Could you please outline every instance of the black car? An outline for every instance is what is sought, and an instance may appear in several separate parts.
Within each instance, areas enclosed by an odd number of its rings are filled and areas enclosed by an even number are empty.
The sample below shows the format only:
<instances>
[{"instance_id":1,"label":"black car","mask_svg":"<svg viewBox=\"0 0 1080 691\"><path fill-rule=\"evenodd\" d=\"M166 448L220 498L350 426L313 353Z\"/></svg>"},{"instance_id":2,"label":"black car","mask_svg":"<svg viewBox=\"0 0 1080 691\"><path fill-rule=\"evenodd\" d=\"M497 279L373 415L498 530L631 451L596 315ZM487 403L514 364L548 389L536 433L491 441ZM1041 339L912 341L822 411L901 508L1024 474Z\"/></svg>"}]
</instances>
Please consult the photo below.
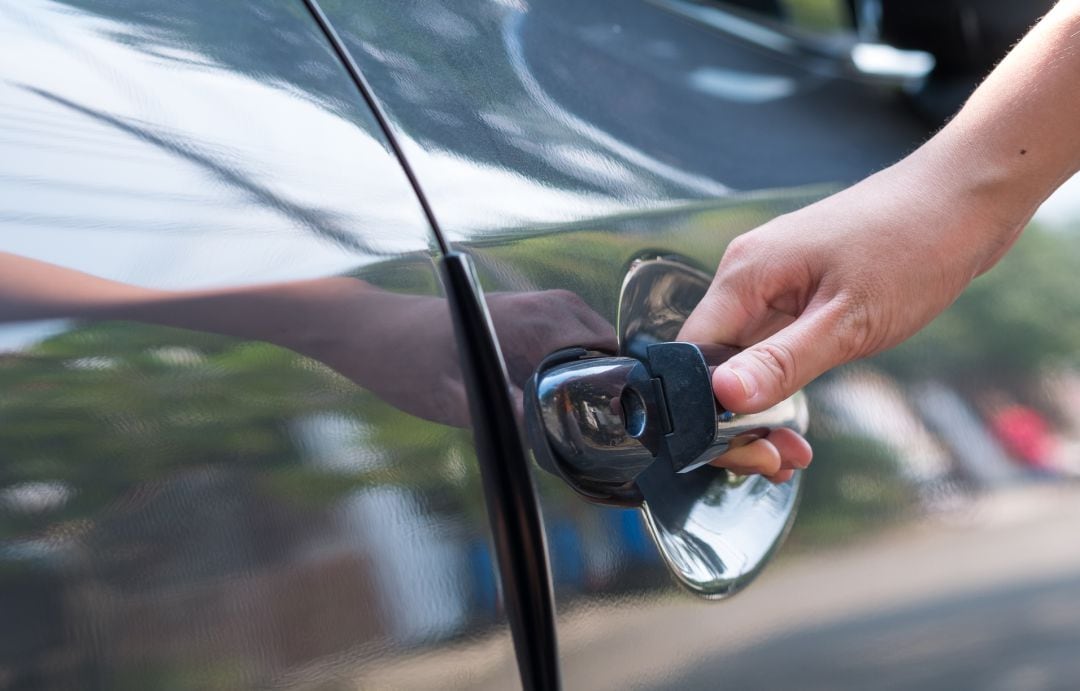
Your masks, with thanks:
<instances>
[{"instance_id":1,"label":"black car","mask_svg":"<svg viewBox=\"0 0 1080 691\"><path fill-rule=\"evenodd\" d=\"M1078 205L1059 195L1006 261L907 346L828 375L783 407L749 420L717 411L700 372L727 351L671 345L732 238L897 160L929 134L907 101L934 80L934 47L866 35L843 3L779 3L783 12L684 0L495 0L445 3L320 0L20 0L0 7L0 689L609 689L1074 688L1080 681L1080 543L1075 539L1080 339ZM775 425L805 426L808 411L815 466L781 486L697 464L736 435ZM680 437L688 419L705 421L705 441Z\"/></svg>"}]
</instances>

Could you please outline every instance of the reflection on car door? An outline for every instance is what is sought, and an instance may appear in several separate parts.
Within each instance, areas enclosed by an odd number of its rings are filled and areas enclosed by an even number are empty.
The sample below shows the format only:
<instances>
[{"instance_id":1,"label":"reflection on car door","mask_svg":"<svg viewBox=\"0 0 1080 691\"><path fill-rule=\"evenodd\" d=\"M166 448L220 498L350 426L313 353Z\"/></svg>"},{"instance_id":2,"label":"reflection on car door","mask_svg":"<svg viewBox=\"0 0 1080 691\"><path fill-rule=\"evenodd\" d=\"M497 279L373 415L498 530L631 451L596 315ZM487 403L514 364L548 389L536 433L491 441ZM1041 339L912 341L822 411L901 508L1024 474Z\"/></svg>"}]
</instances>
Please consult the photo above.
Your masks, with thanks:
<instances>
[{"instance_id":1,"label":"reflection on car door","mask_svg":"<svg viewBox=\"0 0 1080 691\"><path fill-rule=\"evenodd\" d=\"M0 8L0 12L0 360L0 689L476 688L513 686L518 675L497 586L449 310L439 287L433 233L385 139L320 30L299 0L251 3L35 1Z\"/></svg>"},{"instance_id":2,"label":"reflection on car door","mask_svg":"<svg viewBox=\"0 0 1080 691\"><path fill-rule=\"evenodd\" d=\"M1071 488L1030 478L1059 477L1071 461L1047 441L1077 410L1061 403L1080 340L1054 337L1028 314L1048 309L1059 326L1069 322L1060 279L1076 270L1071 234L1033 230L1003 267L914 343L879 359L836 372L809 390L817 464L807 473L802 508L787 546L749 591L721 604L708 604L678 590L637 511L587 503L554 475L537 474L552 563L563 679L567 688L1021 688L1075 685L1080 676L1074 656L1079 625L1080 546L1068 535L1077 505ZM328 5L328 12L384 107L450 244L473 257L489 295L557 293L584 306L573 313L530 311L509 315L553 346L580 346L585 311L615 327L623 277L640 259L673 258L708 274L736 235L895 160L927 134L885 93L848 81L645 3L536 1L433 5L426 3ZM507 364L517 386L551 349ZM1040 280L1006 282L1026 268Z\"/></svg>"}]
</instances>

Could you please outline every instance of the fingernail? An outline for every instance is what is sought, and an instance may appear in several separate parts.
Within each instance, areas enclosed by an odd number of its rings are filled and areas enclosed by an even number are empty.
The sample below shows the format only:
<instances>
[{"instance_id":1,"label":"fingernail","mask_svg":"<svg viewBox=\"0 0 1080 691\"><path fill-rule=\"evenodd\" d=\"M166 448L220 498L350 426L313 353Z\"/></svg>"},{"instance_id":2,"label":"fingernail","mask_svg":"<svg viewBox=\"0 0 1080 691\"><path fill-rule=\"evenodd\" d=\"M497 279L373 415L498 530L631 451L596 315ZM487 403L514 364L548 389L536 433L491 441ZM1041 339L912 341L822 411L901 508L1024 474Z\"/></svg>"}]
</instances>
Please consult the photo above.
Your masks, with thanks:
<instances>
[{"instance_id":1,"label":"fingernail","mask_svg":"<svg viewBox=\"0 0 1080 691\"><path fill-rule=\"evenodd\" d=\"M753 378L749 373L731 366L721 366L718 371L720 377L733 377L735 381L742 390L744 395L747 400L751 399L757 392L756 383Z\"/></svg>"}]
</instances>

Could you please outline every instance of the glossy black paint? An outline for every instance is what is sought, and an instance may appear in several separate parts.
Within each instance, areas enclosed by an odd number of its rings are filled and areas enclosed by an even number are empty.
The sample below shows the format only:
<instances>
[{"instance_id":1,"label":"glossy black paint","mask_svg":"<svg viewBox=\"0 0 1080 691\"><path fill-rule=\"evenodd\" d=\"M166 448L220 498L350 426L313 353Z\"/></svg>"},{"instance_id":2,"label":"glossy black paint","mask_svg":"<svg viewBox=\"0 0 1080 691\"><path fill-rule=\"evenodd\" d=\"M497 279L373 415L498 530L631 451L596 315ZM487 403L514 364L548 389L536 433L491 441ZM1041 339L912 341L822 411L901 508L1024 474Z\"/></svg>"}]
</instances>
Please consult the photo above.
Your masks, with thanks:
<instances>
[{"instance_id":1,"label":"glossy black paint","mask_svg":"<svg viewBox=\"0 0 1080 691\"><path fill-rule=\"evenodd\" d=\"M896 45L930 51L938 60L936 76L942 79L964 76L974 81L982 78L1033 24L1056 4L1051 0L1031 0L1021 3L1004 0L947 0L943 2L930 2L926 0L884 0L881 4L879 31L882 39Z\"/></svg>"},{"instance_id":2,"label":"glossy black paint","mask_svg":"<svg viewBox=\"0 0 1080 691\"><path fill-rule=\"evenodd\" d=\"M739 191L853 180L884 165L925 136L924 126L897 108L895 96L814 72L792 57L750 46L646 2L585 3L560 0L508 2L398 3L392 7L375 2L323 6L378 97L451 243L502 231L661 207L675 201L726 198Z\"/></svg>"},{"instance_id":3,"label":"glossy black paint","mask_svg":"<svg viewBox=\"0 0 1080 691\"><path fill-rule=\"evenodd\" d=\"M386 116L378 102L374 97L361 72L323 11L317 0L303 0L306 6L350 76L378 124L409 182L426 217L432 228L443 254L447 254L449 250L443 238L434 214L426 197L416 178L415 174L390 129Z\"/></svg>"},{"instance_id":4,"label":"glossy black paint","mask_svg":"<svg viewBox=\"0 0 1080 691\"><path fill-rule=\"evenodd\" d=\"M349 74L373 114L405 174L444 254L439 266L450 307L474 429L474 437L503 593L523 688L532 691L556 691L560 686L550 573L536 496L527 467L527 456L516 427L509 393L509 380L468 257L450 253L426 196L361 72L316 0L303 0Z\"/></svg>"},{"instance_id":5,"label":"glossy black paint","mask_svg":"<svg viewBox=\"0 0 1080 691\"><path fill-rule=\"evenodd\" d=\"M528 457L519 435L509 383L493 327L468 258L452 252L442 259L440 269L453 311L456 332L469 398L469 406L474 423L474 437L490 524L495 543L504 595L516 650L523 688L532 691L556 691L561 688L554 618L554 606L547 552L537 499L528 467Z\"/></svg>"},{"instance_id":6,"label":"glossy black paint","mask_svg":"<svg viewBox=\"0 0 1080 691\"><path fill-rule=\"evenodd\" d=\"M499 590L448 302L440 295L439 244L392 148L325 35L301 2L33 2L0 6L0 402L0 688L202 689L515 686L520 678ZM451 647L480 641L481 654L459 655Z\"/></svg>"},{"instance_id":7,"label":"glossy black paint","mask_svg":"<svg viewBox=\"0 0 1080 691\"><path fill-rule=\"evenodd\" d=\"M620 288L636 263L671 256L708 276L731 238L900 158L929 133L898 94L835 77L836 73L647 2L501 2L416 3L356 3L325 9L380 100L452 247L471 255L488 295L561 289L575 293L600 318L621 327ZM1044 497L1022 482L997 494L965 493L967 467L980 477L1002 459L984 425L967 425L960 441L930 433L947 399L978 421L978 400L967 393L1013 366L1003 355L989 369L965 368L963 355L1003 341L962 329L952 342L938 332L935 348L916 343L884 363L839 373L809 392L819 452L789 544L753 587L723 605L708 608L678 598L662 562L609 571L605 546L575 548L575 541L625 517L615 509L589 506L557 480L537 475L551 555L560 641L560 664L566 687L598 689L737 686L753 678L753 664L740 663L749 650L765 641L800 652L814 649L814 631L849 618L862 618L870 641L886 636L889 610L952 600L964 589L996 592L1019 579L1031 582L1076 569L1080 551L1060 548L1060 529L1034 518L1047 543L1015 542L1022 529L997 524L980 513L962 530L950 530L947 505L1001 508L1013 501L1067 509L1069 490ZM877 682L898 654L918 661L928 688L949 688L950 640L967 655L997 663L994 646L978 635L949 636L948 606L925 622L934 646L841 646L811 676L777 662L769 679L780 686L864 688ZM695 575L701 551L691 529L702 525L687 503L695 496L723 516L724 489L703 476L678 485L664 476L650 489L666 509L649 524L655 537L660 522L681 539L682 575ZM534 330L551 341L543 354L581 343L569 327L576 320L553 317L549 327ZM945 399L922 396L925 377L947 381ZM1071 668L1060 659L1045 675L1067 685ZM797 497L763 497L770 517ZM1020 630L1005 638L1014 649L1029 648ZM734 548L722 560L756 565ZM861 660L858 673L842 675L844 660ZM942 332L966 323L964 307ZM655 301L657 315L674 312L664 300ZM999 316L987 306L981 324ZM997 674L1013 679L1004 661ZM753 538L759 522L744 525ZM733 510L727 525L745 515Z\"/></svg>"},{"instance_id":8,"label":"glossy black paint","mask_svg":"<svg viewBox=\"0 0 1080 691\"><path fill-rule=\"evenodd\" d=\"M29 0L0 6L0 257L39 260L34 271L75 270L110 282L132 302L6 312L0 334L0 607L0 688L513 688L521 679L497 587L484 501L450 310L436 268L446 244L474 261L510 383L509 397L486 374L499 445L515 446L505 418L538 361L566 345L616 352L636 323L673 340L694 292L658 279L637 313L623 309L624 285L642 262L675 263L697 270L699 290L733 237L895 159L926 134L890 94L847 81L641 1L319 2L331 25L318 26L300 0L205 1ZM959 306L943 332L864 369L843 371L811 391L820 452L791 541L772 563L796 496L744 484L756 514L733 502L723 473L648 476L648 513L592 506L545 472L536 474L555 601L555 637L527 679L551 680L554 652L566 688L846 687L955 688L963 683L1076 687L1076 491L1070 485L1033 484L983 426L971 392L989 380L1067 391L1076 348L1070 330L1075 202L1058 201L1058 227L1018 246L1022 279ZM729 592L770 564L754 587L722 605L707 605L675 588L675 578L692 586L702 554L734 567ZM540 594L538 553L509 558L511 568L538 567L510 584ZM708 555L699 546L737 523L744 538ZM365 79L385 113L383 128L356 88ZM1056 314L1052 339L1033 315ZM526 605L543 620L544 597Z\"/></svg>"}]
</instances>

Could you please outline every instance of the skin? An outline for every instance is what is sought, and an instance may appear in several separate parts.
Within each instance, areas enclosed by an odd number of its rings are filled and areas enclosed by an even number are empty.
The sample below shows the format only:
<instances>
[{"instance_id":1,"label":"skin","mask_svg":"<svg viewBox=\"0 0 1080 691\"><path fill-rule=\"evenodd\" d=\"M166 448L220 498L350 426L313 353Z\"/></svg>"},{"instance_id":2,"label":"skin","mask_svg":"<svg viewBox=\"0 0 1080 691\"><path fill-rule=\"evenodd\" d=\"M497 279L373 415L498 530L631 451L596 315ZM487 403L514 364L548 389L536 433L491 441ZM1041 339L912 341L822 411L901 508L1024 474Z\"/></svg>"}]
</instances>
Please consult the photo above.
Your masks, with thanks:
<instances>
[{"instance_id":1,"label":"skin","mask_svg":"<svg viewBox=\"0 0 1080 691\"><path fill-rule=\"evenodd\" d=\"M680 333L680 340L745 346L745 350L714 371L714 393L726 409L744 414L772 407L832 367L885 350L907 339L950 305L975 277L988 270L1008 251L1043 200L1080 168L1080 88L1080 0L1062 0L999 65L949 124L907 158L837 194L750 231L729 245L708 292ZM452 351L433 363L410 348L447 334L450 324L438 299L388 294L353 279L341 278L221 291L170 293L120 284L12 255L0 255L0 321L61 317L141 320L270 341L319 359L413 414L454 424L465 424L464 395ZM611 349L611 328L569 293L553 292L490 297L489 303L512 373L529 371L528 365L553 348L544 326L574 315L575 342ZM713 462L739 473L759 473L781 483L812 460L810 444L790 430L780 429L763 439L747 440ZM397 364L366 357L362 325L377 316L400 333Z\"/></svg>"},{"instance_id":2,"label":"skin","mask_svg":"<svg viewBox=\"0 0 1080 691\"><path fill-rule=\"evenodd\" d=\"M0 323L44 319L125 320L183 328L273 343L320 361L401 410L432 421L459 426L469 425L469 414L449 310L443 297L390 293L357 279L344 276L241 287L173 291L152 289L114 281L23 256L0 252ZM570 291L548 291L489 294L486 301L507 363L515 402L521 406L522 388L539 361L550 352L572 344L609 351L616 349L615 329ZM557 332L549 327L553 322L561 325Z\"/></svg>"},{"instance_id":3,"label":"skin","mask_svg":"<svg viewBox=\"0 0 1080 691\"><path fill-rule=\"evenodd\" d=\"M730 411L749 413L770 408L833 367L883 351L907 339L947 308L976 276L990 269L1013 245L1038 206L1080 167L1080 0L1063 0L1017 45L940 132L903 160L828 198L750 231L729 245L707 294L679 334L681 340L746 346L745 350L714 371L713 385L718 400ZM806 467L813 455L807 442L784 429L727 453L715 463L743 473L760 473L777 482L790 478L792 468Z\"/></svg>"}]
</instances>

